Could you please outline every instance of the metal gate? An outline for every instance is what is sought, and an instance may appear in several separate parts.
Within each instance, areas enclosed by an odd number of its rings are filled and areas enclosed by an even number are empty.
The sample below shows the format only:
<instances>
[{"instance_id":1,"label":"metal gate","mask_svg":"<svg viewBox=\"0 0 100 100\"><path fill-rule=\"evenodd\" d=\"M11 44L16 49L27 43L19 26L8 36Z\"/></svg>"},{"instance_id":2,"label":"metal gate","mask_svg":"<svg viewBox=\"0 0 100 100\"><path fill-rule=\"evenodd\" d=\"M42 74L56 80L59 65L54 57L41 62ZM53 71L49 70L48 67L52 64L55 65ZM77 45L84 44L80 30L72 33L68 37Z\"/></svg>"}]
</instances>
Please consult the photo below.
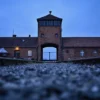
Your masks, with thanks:
<instances>
[{"instance_id":1,"label":"metal gate","mask_svg":"<svg viewBox=\"0 0 100 100\"><path fill-rule=\"evenodd\" d=\"M57 53L55 52L43 52L43 60L50 60L48 61L52 60L55 61L53 60L57 60Z\"/></svg>"}]
</instances>

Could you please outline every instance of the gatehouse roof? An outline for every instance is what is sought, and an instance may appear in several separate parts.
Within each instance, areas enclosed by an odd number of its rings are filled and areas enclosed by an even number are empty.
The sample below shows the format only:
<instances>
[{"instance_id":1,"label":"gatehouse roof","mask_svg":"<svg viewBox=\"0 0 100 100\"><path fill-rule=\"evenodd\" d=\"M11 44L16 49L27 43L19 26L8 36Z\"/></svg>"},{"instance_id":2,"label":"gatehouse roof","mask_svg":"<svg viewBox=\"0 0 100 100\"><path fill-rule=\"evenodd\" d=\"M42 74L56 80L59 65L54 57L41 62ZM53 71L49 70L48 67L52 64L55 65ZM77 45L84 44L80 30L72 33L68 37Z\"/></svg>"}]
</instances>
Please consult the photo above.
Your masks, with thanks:
<instances>
[{"instance_id":1,"label":"gatehouse roof","mask_svg":"<svg viewBox=\"0 0 100 100\"><path fill-rule=\"evenodd\" d=\"M45 16L38 18L37 21L44 20L58 20L62 21L62 18L60 18L51 14L51 11L49 11L49 14Z\"/></svg>"}]
</instances>

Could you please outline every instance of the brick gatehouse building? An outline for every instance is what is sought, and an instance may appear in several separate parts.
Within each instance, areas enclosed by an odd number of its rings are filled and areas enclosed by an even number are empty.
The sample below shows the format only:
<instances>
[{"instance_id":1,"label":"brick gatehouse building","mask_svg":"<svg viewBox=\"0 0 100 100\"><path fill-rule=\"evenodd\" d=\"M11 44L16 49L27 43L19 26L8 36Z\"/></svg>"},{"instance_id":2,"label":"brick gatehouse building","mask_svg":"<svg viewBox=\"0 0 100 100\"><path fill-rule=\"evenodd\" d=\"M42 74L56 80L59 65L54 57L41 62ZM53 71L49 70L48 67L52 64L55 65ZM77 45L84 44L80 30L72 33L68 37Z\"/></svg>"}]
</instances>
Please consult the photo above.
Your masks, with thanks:
<instances>
[{"instance_id":1,"label":"brick gatehouse building","mask_svg":"<svg viewBox=\"0 0 100 100\"><path fill-rule=\"evenodd\" d=\"M41 61L43 60L43 48L46 47L55 47L57 51L57 61L65 61L73 59L89 58L92 57L99 57L100 55L100 37L62 37L62 19L55 16L51 14L51 10L49 13L49 14L43 17L37 19L38 25L38 37L31 37L31 35L30 35L27 37L18 37L15 35L14 35L11 37L0 37L0 48L4 48L7 52L7 54L3 53L1 56L15 57L22 58L33 58L34 60Z\"/></svg>"}]
</instances>

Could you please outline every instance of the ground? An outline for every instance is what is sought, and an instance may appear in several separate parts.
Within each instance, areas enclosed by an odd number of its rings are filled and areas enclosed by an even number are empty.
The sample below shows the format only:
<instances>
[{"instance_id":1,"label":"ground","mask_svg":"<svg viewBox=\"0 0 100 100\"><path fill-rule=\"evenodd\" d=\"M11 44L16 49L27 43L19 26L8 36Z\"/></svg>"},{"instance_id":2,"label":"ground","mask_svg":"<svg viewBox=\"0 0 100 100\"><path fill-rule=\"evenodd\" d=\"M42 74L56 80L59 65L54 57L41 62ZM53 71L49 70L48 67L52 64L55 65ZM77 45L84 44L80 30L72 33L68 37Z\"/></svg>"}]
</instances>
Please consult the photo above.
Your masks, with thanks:
<instances>
[{"instance_id":1,"label":"ground","mask_svg":"<svg viewBox=\"0 0 100 100\"><path fill-rule=\"evenodd\" d=\"M32 64L20 65L14 66L16 65L5 66L1 66L0 69L0 100L100 100L100 64L90 65L86 65L67 63L44 63L40 64Z\"/></svg>"}]
</instances>

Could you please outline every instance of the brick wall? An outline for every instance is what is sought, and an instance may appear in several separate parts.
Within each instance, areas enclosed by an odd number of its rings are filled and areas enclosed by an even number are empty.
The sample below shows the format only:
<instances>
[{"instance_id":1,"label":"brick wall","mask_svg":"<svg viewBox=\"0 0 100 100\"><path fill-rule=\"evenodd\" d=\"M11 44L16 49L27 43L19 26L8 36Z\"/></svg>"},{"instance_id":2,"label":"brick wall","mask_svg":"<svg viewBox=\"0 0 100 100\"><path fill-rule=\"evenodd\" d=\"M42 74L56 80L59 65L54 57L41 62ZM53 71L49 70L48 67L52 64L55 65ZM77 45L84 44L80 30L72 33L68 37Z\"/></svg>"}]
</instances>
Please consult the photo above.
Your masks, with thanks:
<instances>
[{"instance_id":1,"label":"brick wall","mask_svg":"<svg viewBox=\"0 0 100 100\"><path fill-rule=\"evenodd\" d=\"M60 27L55 26L57 27L52 26L54 27L48 27L50 26L42 27L42 26L38 28L38 61L39 61L43 60L41 59L42 53L42 47L41 49L42 45L48 44L47 48L48 46L49 48L49 44L52 44L57 45L58 51L58 61L61 61L61 27L59 26ZM52 45L51 45L52 47L54 46ZM43 37L42 35L43 33Z\"/></svg>"},{"instance_id":2,"label":"brick wall","mask_svg":"<svg viewBox=\"0 0 100 100\"><path fill-rule=\"evenodd\" d=\"M37 49L35 48L20 48L20 58L33 58L37 60ZM14 57L14 48L5 48L9 53L9 57ZM28 57L28 50L32 50L32 56L30 57Z\"/></svg>"},{"instance_id":3,"label":"brick wall","mask_svg":"<svg viewBox=\"0 0 100 100\"><path fill-rule=\"evenodd\" d=\"M63 59L64 61L72 59L78 59L83 58L94 57L100 57L100 48L95 48L97 47L93 48L88 48L90 47L85 48L81 48L75 47L77 48L73 47L75 48L64 48L63 50L63 54L62 52L63 56ZM84 56L82 57L80 55L80 51L83 50L84 52ZM93 53L96 49L97 53Z\"/></svg>"}]
</instances>

